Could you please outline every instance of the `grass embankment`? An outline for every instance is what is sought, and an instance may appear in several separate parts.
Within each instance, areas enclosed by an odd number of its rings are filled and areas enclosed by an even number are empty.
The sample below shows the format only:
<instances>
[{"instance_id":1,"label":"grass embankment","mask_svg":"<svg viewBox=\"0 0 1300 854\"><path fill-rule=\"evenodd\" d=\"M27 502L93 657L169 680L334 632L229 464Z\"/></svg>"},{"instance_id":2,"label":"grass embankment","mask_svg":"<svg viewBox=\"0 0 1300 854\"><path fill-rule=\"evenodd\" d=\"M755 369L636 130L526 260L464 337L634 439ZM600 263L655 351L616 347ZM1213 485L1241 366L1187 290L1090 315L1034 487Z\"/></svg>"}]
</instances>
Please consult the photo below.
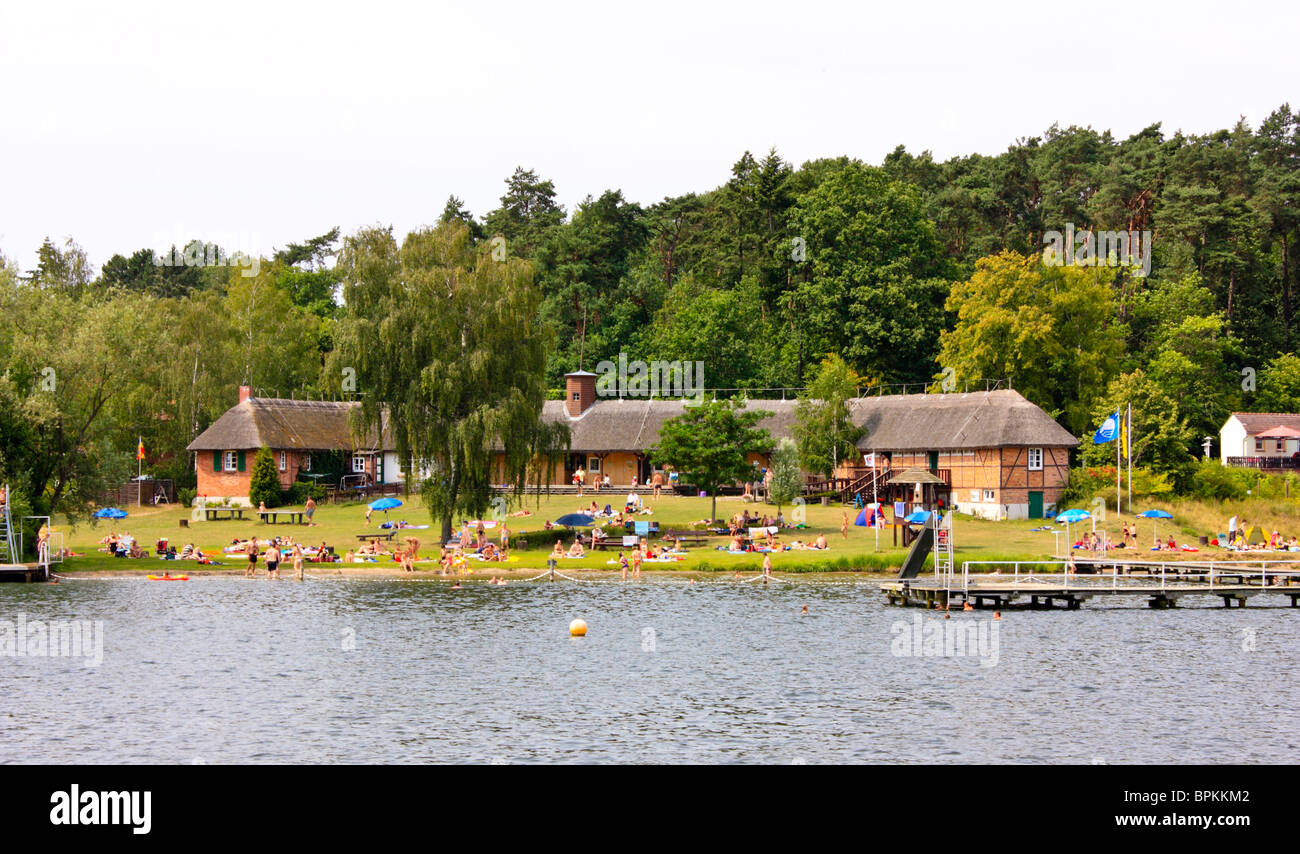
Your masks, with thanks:
<instances>
[{"instance_id":1,"label":"grass embankment","mask_svg":"<svg viewBox=\"0 0 1300 854\"><path fill-rule=\"evenodd\" d=\"M385 515L376 512L369 527L364 524L365 504L320 505L314 526L264 524L259 520L193 522L189 511L178 508L131 508L128 519L55 526L64 533L65 547L87 556L69 558L60 571L179 572L196 573L242 571L245 561L240 555L221 557L222 566L199 566L195 562L117 559L98 552L99 542L110 530L131 532L151 553L154 542L164 536L178 549L189 541L215 554L234 540L256 535L261 540L289 534L304 544L328 543L340 554L359 546L358 533L376 532ZM856 509L814 504L805 506L807 528L781 533L780 542L809 541L824 533L831 547L825 551L790 551L773 554L773 569L780 573L894 571L901 563L907 550L893 545L893 531L882 529L877 550L875 531L851 525ZM1048 561L1065 538L1038 528L1064 529L1044 520L992 522L959 515L955 520L956 561ZM506 520L513 538L526 538L528 547L512 549L510 563L471 563L475 576L544 570L556 536L569 545L572 533L543 531L543 522L591 505L620 504L625 495L615 491L586 496L529 496L522 506L533 515ZM1234 513L1245 522L1289 533L1300 532L1300 513L1267 502L1250 500L1225 507L1197 502L1152 503L1174 513L1174 519L1159 521L1162 541L1173 531L1180 544L1196 544L1198 535L1226 530L1227 517ZM693 547L683 562L645 564L642 571L739 572L751 574L761 570L762 554L735 555L715 549L729 541L715 536L706 545ZM654 513L636 518L657 521L661 529L684 529L709 514L709 499L674 496L647 500ZM399 538L414 536L421 540L420 559L437 559L439 530L415 495L406 506L390 512L389 519L432 525L429 529L399 532ZM1138 547L1115 552L1115 556L1132 559L1230 558L1233 554L1216 548L1195 553L1150 552L1151 520L1139 520ZM617 549L559 561L560 571L617 571ZM719 498L718 513L725 518L746 509L776 515L774 506L746 504L738 498ZM376 563L355 562L342 567L388 575L398 568L389 558ZM1119 542L1120 520L1112 516L1096 526ZM845 512L851 521L847 540L841 536L840 529ZM438 570L436 562L416 565L424 573ZM1080 529L1076 524L1070 531L1076 538ZM497 543L495 529L488 538Z\"/></svg>"}]
</instances>

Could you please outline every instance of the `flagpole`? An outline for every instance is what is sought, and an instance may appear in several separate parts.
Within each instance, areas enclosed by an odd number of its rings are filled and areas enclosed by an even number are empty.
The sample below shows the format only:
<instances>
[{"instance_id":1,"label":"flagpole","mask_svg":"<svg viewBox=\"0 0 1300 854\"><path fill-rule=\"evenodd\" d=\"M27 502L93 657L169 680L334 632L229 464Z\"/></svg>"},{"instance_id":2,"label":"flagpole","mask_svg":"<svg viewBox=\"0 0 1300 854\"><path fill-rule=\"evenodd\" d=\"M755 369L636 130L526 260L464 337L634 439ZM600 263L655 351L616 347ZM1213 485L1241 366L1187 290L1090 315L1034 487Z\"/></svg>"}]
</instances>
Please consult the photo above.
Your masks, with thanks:
<instances>
[{"instance_id":1,"label":"flagpole","mask_svg":"<svg viewBox=\"0 0 1300 854\"><path fill-rule=\"evenodd\" d=\"M1131 400L1127 405L1127 426L1125 442L1125 452L1127 457L1128 467L1128 506L1131 514L1132 510L1132 415Z\"/></svg>"},{"instance_id":2,"label":"flagpole","mask_svg":"<svg viewBox=\"0 0 1300 854\"><path fill-rule=\"evenodd\" d=\"M1117 461L1117 480L1116 484L1117 496L1117 516L1122 517L1121 490L1122 474L1123 467L1121 460L1121 437L1117 434L1116 439ZM1116 416L1116 425L1117 433L1122 433L1122 421L1120 413L1117 409Z\"/></svg>"}]
</instances>

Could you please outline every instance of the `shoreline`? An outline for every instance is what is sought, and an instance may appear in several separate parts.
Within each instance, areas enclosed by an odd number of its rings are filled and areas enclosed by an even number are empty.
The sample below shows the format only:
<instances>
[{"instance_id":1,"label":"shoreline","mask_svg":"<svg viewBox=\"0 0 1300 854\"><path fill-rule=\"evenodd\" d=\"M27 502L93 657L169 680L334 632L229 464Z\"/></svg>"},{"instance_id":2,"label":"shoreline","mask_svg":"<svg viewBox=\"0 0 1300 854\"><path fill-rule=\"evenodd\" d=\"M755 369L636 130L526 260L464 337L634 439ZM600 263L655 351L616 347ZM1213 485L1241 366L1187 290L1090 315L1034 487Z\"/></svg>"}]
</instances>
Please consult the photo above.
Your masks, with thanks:
<instances>
[{"instance_id":1,"label":"shoreline","mask_svg":"<svg viewBox=\"0 0 1300 854\"><path fill-rule=\"evenodd\" d=\"M333 567L326 565L310 565L304 568L305 575L312 579L353 579L357 578L441 580L448 581L485 581L494 576L511 581L533 578L540 573L549 573L546 568L515 568L498 571L476 571L470 574L444 574L431 570L404 572L397 568ZM848 572L783 572L773 569L773 579L788 580L794 575L801 578L838 580L853 579L885 579L895 577L896 571L865 570ZM64 569L51 569L57 578L136 578L144 580L147 574L159 574L152 569L130 570ZM642 570L641 578L735 578L735 571L665 570ZM574 569L556 570L558 574L589 580L604 578L621 579L619 570ZM172 573L189 575L190 580L211 577L228 577L245 578L244 569L216 569ZM297 581L293 569L280 569L280 580ZM251 580L268 580L267 571L260 566ZM757 573L741 571L742 578L753 578Z\"/></svg>"}]
</instances>

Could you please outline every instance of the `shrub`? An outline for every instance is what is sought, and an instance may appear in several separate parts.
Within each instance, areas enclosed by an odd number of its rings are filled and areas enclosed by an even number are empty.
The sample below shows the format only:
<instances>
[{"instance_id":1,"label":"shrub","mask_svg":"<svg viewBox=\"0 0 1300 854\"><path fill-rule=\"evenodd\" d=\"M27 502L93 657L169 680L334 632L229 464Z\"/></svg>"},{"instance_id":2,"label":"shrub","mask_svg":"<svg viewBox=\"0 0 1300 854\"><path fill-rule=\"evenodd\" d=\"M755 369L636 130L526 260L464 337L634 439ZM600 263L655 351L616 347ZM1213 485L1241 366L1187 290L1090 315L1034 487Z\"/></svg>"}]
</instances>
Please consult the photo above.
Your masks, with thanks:
<instances>
[{"instance_id":1,"label":"shrub","mask_svg":"<svg viewBox=\"0 0 1300 854\"><path fill-rule=\"evenodd\" d=\"M178 502L184 507L188 507L192 506L197 494L197 488L180 488L177 491Z\"/></svg>"},{"instance_id":2,"label":"shrub","mask_svg":"<svg viewBox=\"0 0 1300 854\"><path fill-rule=\"evenodd\" d=\"M272 453L268 447L263 446L257 452L249 484L249 501L255 507L263 503L269 508L279 506L281 494L279 474Z\"/></svg>"}]
</instances>

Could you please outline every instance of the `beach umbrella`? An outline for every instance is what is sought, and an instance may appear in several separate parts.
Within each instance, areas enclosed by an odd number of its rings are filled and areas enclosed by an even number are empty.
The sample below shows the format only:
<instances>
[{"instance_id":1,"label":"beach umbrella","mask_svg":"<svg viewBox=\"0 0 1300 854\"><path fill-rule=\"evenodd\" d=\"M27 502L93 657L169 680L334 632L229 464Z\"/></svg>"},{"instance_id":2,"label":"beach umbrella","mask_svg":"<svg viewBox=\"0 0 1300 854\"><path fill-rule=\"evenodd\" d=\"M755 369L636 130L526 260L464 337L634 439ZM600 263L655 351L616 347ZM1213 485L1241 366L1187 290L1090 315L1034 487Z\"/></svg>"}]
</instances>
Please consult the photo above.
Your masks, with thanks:
<instances>
[{"instance_id":1,"label":"beach umbrella","mask_svg":"<svg viewBox=\"0 0 1300 854\"><path fill-rule=\"evenodd\" d=\"M594 521L593 517L587 514L579 513L571 513L561 516L556 520L556 524L571 528L576 527L589 527L593 525Z\"/></svg>"},{"instance_id":2,"label":"beach umbrella","mask_svg":"<svg viewBox=\"0 0 1300 854\"><path fill-rule=\"evenodd\" d=\"M112 507L98 509L93 515L97 518L118 519L127 517L128 513L118 508Z\"/></svg>"},{"instance_id":3,"label":"beach umbrella","mask_svg":"<svg viewBox=\"0 0 1300 854\"><path fill-rule=\"evenodd\" d=\"M1069 532L1069 525L1074 522L1080 522L1091 517L1091 514L1087 511L1079 509L1072 509L1063 512L1056 517L1056 521L1063 522L1066 526L1067 552L1072 546L1072 542Z\"/></svg>"},{"instance_id":4,"label":"beach umbrella","mask_svg":"<svg viewBox=\"0 0 1300 854\"><path fill-rule=\"evenodd\" d=\"M388 510L404 505L402 501L398 499L390 497L384 497L376 500L367 505L370 510L383 510L387 519Z\"/></svg>"},{"instance_id":5,"label":"beach umbrella","mask_svg":"<svg viewBox=\"0 0 1300 854\"><path fill-rule=\"evenodd\" d=\"M1137 514L1140 518L1149 518L1153 520L1153 543L1158 545L1158 538L1156 535L1156 527L1159 523L1155 520L1172 518L1172 514L1166 511L1159 509L1153 509Z\"/></svg>"},{"instance_id":6,"label":"beach umbrella","mask_svg":"<svg viewBox=\"0 0 1300 854\"><path fill-rule=\"evenodd\" d=\"M913 512L905 517L904 521L910 524L925 524L929 518L930 514L929 511L921 510L914 510Z\"/></svg>"}]
</instances>

